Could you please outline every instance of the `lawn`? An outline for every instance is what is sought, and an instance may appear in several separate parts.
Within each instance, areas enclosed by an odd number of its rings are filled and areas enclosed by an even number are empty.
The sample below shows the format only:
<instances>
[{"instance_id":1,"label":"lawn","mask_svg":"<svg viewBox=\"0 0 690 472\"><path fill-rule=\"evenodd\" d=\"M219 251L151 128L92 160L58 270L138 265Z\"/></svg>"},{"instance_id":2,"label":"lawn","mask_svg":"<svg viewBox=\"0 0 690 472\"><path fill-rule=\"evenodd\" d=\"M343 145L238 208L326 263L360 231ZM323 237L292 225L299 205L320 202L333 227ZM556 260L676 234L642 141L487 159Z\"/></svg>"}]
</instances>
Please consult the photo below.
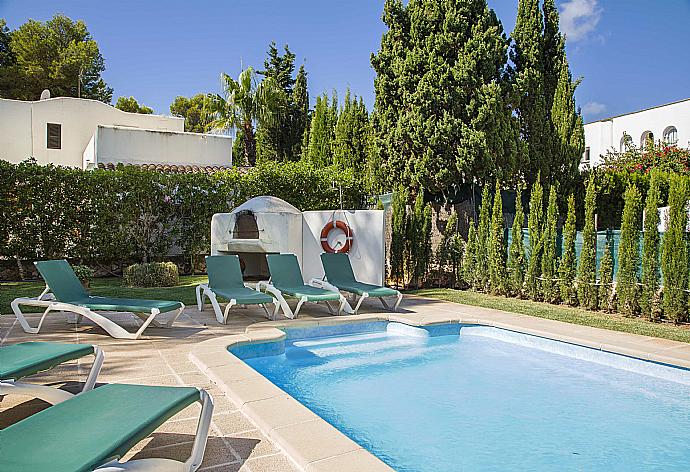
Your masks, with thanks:
<instances>
[{"instance_id":1,"label":"lawn","mask_svg":"<svg viewBox=\"0 0 690 472\"><path fill-rule=\"evenodd\" d=\"M174 287L152 288L132 288L123 286L121 278L100 278L92 280L90 291L93 295L118 297L156 299L180 301L188 306L194 305L196 301L194 288L198 284L207 282L207 276L180 276L180 285ZM29 282L0 282L0 313L5 314L11 313L10 302L17 297L34 297L39 295L46 285L39 281Z\"/></svg>"},{"instance_id":2,"label":"lawn","mask_svg":"<svg viewBox=\"0 0 690 472\"><path fill-rule=\"evenodd\" d=\"M610 314L525 300L493 296L477 292L446 289L426 289L412 292L417 295L458 303L494 309L576 324L612 330L685 342L690 342L690 329L687 325L677 326L667 323L652 323L640 318L626 318L616 314Z\"/></svg>"}]
</instances>

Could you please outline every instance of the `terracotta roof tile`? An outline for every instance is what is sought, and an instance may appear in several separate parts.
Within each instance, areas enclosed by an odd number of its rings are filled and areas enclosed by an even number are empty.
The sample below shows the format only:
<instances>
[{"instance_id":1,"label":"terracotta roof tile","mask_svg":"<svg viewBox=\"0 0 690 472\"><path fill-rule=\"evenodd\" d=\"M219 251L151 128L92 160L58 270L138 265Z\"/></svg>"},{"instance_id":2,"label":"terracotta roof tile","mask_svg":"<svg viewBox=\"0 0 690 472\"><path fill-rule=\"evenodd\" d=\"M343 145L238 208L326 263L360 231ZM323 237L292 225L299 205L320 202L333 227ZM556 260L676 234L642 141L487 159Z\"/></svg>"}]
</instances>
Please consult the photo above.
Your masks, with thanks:
<instances>
[{"instance_id":1,"label":"terracotta roof tile","mask_svg":"<svg viewBox=\"0 0 690 472\"><path fill-rule=\"evenodd\" d=\"M210 166L188 165L166 164L153 164L155 163L147 164L115 163L109 162L107 163L98 163L97 165L98 169L111 170L115 170L118 165L131 166L137 167L143 170L165 173L202 173L213 174L213 173L235 169L242 173L246 173L251 167L238 167L234 168L229 166Z\"/></svg>"}]
</instances>

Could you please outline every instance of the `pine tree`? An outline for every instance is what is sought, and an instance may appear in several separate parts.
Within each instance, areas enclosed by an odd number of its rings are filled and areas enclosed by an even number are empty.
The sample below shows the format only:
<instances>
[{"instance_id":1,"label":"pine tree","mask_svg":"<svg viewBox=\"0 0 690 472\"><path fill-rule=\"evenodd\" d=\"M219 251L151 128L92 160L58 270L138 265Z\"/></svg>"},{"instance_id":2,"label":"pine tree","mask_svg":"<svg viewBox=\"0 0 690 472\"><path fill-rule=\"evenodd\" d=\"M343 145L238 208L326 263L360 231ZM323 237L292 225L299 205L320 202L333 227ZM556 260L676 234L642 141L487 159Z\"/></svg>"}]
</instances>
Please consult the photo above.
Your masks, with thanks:
<instances>
[{"instance_id":1,"label":"pine tree","mask_svg":"<svg viewBox=\"0 0 690 472\"><path fill-rule=\"evenodd\" d=\"M598 293L601 306L605 311L610 313L615 311L616 305L615 295L613 281L613 259L611 249L611 242L607 240L606 243L603 256L601 261L599 287Z\"/></svg>"},{"instance_id":2,"label":"pine tree","mask_svg":"<svg viewBox=\"0 0 690 472\"><path fill-rule=\"evenodd\" d=\"M468 239L465 247L465 251L463 259L462 270L464 282L470 287L474 287L476 276L476 270L477 266L476 262L477 246L477 233L475 227L474 220L470 219L469 224Z\"/></svg>"},{"instance_id":3,"label":"pine tree","mask_svg":"<svg viewBox=\"0 0 690 472\"><path fill-rule=\"evenodd\" d=\"M538 177L533 186L530 197L530 209L528 217L529 246L529 254L526 278L526 289L529 297L535 300L539 300L539 279L541 272L542 239L541 238L543 222L543 190Z\"/></svg>"},{"instance_id":4,"label":"pine tree","mask_svg":"<svg viewBox=\"0 0 690 472\"><path fill-rule=\"evenodd\" d=\"M496 183L494 196L489 245L489 268L490 282L489 284L491 292L496 295L501 295L507 293L506 266L506 249L504 241L503 214L503 209L500 185Z\"/></svg>"},{"instance_id":5,"label":"pine tree","mask_svg":"<svg viewBox=\"0 0 690 472\"><path fill-rule=\"evenodd\" d=\"M681 175L671 175L668 203L670 203L668 229L664 237L662 247L662 269L664 286L663 291L663 307L664 315L675 323L684 322L687 318L688 311L686 290L688 289L688 249L684 234L687 223L688 182L686 177Z\"/></svg>"},{"instance_id":6,"label":"pine tree","mask_svg":"<svg viewBox=\"0 0 690 472\"><path fill-rule=\"evenodd\" d=\"M577 281L578 285L578 298L580 305L588 309L595 310L598 308L598 292L596 284L596 242L597 236L595 224L596 206L596 187L594 174L590 174L585 197L585 219L583 231L583 245L580 256Z\"/></svg>"},{"instance_id":7,"label":"pine tree","mask_svg":"<svg viewBox=\"0 0 690 472\"><path fill-rule=\"evenodd\" d=\"M542 292L544 300L551 303L557 303L560 295L556 279L557 269L557 230L558 218L557 193L558 186L554 182L549 191L549 195L547 213L542 239L542 258L541 262L542 278Z\"/></svg>"},{"instance_id":8,"label":"pine tree","mask_svg":"<svg viewBox=\"0 0 690 472\"><path fill-rule=\"evenodd\" d=\"M511 231L511 242L509 250L508 269L510 280L510 293L516 296L522 296L524 280L525 281L526 259L523 241L523 233L522 229L524 222L524 213L522 203L521 188L517 186L515 203L516 211Z\"/></svg>"},{"instance_id":9,"label":"pine tree","mask_svg":"<svg viewBox=\"0 0 690 472\"><path fill-rule=\"evenodd\" d=\"M639 262L639 244L641 209L641 194L635 185L629 185L624 194L624 208L622 218L618 262L616 289L619 310L626 316L634 316L639 314L639 302L638 279L637 275Z\"/></svg>"},{"instance_id":10,"label":"pine tree","mask_svg":"<svg viewBox=\"0 0 690 472\"><path fill-rule=\"evenodd\" d=\"M644 234L642 264L642 293L640 299L641 313L650 320L656 320L659 307L655 306L655 302L658 301L658 294L660 286L659 259L659 249L660 239L658 228L660 221L658 210L660 203L660 177L658 172L652 171L650 186L646 198L644 224Z\"/></svg>"},{"instance_id":11,"label":"pine tree","mask_svg":"<svg viewBox=\"0 0 690 472\"><path fill-rule=\"evenodd\" d=\"M575 248L576 232L576 221L575 200L574 195L571 194L568 199L568 209L567 216L563 232L563 254L560 262L559 269L560 287L561 299L570 305L577 305L577 291L575 287L576 269L577 264Z\"/></svg>"},{"instance_id":12,"label":"pine tree","mask_svg":"<svg viewBox=\"0 0 690 472\"><path fill-rule=\"evenodd\" d=\"M485 185L483 190L479 218L479 223L477 229L476 262L474 287L479 290L486 290L489 282L489 242L491 227L491 210L492 204L489 186Z\"/></svg>"},{"instance_id":13,"label":"pine tree","mask_svg":"<svg viewBox=\"0 0 690 472\"><path fill-rule=\"evenodd\" d=\"M405 245L407 221L407 211L406 209L408 196L405 187L399 186L394 193L392 203L390 261L390 276L396 283L399 286L405 282L404 266L405 252Z\"/></svg>"}]
</instances>

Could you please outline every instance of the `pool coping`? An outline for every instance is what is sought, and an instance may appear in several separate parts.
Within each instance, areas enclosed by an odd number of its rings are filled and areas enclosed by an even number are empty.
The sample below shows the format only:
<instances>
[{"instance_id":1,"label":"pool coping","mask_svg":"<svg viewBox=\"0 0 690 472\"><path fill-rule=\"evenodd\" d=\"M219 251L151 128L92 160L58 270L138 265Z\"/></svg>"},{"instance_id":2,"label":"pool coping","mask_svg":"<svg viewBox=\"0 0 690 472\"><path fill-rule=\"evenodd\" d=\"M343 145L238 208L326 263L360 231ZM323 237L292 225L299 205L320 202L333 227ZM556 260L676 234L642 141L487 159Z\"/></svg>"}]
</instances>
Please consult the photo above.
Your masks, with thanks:
<instances>
[{"instance_id":1,"label":"pool coping","mask_svg":"<svg viewBox=\"0 0 690 472\"><path fill-rule=\"evenodd\" d=\"M686 343L595 328L494 310L458 305L458 311L465 309L468 313L453 313L449 310L439 309L440 313L432 315L414 314L366 314L325 318L316 320L285 320L261 322L247 327L244 334L221 337L201 342L190 351L189 358L237 404L241 411L284 451L305 472L393 471L389 466L338 430L228 351L229 347L258 342L282 341L287 336L279 328L299 328L382 321L403 323L412 326L427 326L441 324L467 324L499 328L649 361L690 369L690 345Z\"/></svg>"}]
</instances>

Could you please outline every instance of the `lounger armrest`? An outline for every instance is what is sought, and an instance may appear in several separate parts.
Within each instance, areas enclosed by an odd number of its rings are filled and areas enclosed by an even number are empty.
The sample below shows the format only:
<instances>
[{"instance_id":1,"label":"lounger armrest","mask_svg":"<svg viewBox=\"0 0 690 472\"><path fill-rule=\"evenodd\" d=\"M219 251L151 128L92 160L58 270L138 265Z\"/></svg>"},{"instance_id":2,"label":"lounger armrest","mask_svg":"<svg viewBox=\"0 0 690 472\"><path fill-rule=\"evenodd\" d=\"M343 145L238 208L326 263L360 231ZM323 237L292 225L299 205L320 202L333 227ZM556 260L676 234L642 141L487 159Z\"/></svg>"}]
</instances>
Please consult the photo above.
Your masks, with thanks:
<instances>
[{"instance_id":1,"label":"lounger armrest","mask_svg":"<svg viewBox=\"0 0 690 472\"><path fill-rule=\"evenodd\" d=\"M268 281L259 281L256 286L256 290L260 291L264 291L279 298L282 297L282 293Z\"/></svg>"},{"instance_id":2,"label":"lounger armrest","mask_svg":"<svg viewBox=\"0 0 690 472\"><path fill-rule=\"evenodd\" d=\"M311 278L313 279L309 280L308 285L325 290L331 291L336 293L340 293L340 290L338 288L331 284L326 281L319 279L315 278Z\"/></svg>"}]
</instances>

